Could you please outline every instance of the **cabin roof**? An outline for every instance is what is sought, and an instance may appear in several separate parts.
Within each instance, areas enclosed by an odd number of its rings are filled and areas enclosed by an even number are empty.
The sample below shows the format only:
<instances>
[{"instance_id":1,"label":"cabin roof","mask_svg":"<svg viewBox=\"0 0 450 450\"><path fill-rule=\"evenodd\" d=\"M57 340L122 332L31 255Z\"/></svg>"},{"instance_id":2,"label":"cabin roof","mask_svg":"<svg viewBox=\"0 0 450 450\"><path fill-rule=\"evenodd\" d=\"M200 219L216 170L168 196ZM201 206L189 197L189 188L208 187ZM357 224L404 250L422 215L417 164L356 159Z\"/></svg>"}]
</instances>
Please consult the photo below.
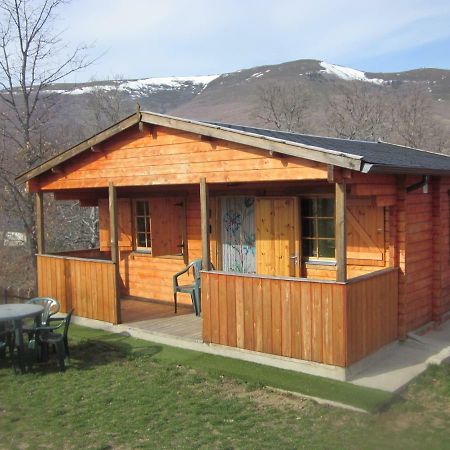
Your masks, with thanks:
<instances>
[{"instance_id":1,"label":"cabin roof","mask_svg":"<svg viewBox=\"0 0 450 450\"><path fill-rule=\"evenodd\" d=\"M450 171L450 157L444 154L427 151L381 141L354 140L310 135L231 124L209 122L212 124L231 129L296 143L312 147L316 147L361 157L366 166L362 171L386 171L399 172L417 169L424 172L437 170Z\"/></svg>"},{"instance_id":2,"label":"cabin roof","mask_svg":"<svg viewBox=\"0 0 450 450\"><path fill-rule=\"evenodd\" d=\"M271 152L293 156L362 172L382 172L396 174L417 173L450 175L450 156L383 142L353 140L307 135L239 125L205 121L197 121L149 112L139 111L73 147L51 158L17 177L15 181L22 183L49 171L117 134L139 123L162 126L179 130L196 133L203 136L226 140L267 150Z\"/></svg>"}]
</instances>

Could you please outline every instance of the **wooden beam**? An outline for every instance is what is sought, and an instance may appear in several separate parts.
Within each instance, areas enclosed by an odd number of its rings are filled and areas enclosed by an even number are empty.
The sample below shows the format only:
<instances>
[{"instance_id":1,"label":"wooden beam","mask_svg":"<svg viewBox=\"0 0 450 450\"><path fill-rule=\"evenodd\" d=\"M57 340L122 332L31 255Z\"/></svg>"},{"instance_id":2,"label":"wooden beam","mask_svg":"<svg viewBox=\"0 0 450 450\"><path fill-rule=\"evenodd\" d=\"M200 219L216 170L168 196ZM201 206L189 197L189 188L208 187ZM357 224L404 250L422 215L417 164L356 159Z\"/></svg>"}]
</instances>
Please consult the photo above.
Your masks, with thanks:
<instances>
[{"instance_id":1,"label":"wooden beam","mask_svg":"<svg viewBox=\"0 0 450 450\"><path fill-rule=\"evenodd\" d=\"M35 194L35 199L36 221L36 228L37 250L37 254L43 254L45 251L44 220L43 201L43 193L44 192L40 191Z\"/></svg>"},{"instance_id":2,"label":"wooden beam","mask_svg":"<svg viewBox=\"0 0 450 450\"><path fill-rule=\"evenodd\" d=\"M335 181L334 165L328 164L327 167L327 179L328 183L334 183Z\"/></svg>"},{"instance_id":3,"label":"wooden beam","mask_svg":"<svg viewBox=\"0 0 450 450\"><path fill-rule=\"evenodd\" d=\"M115 283L116 297L115 301L116 323L121 323L120 296L120 284L119 261L118 232L118 222L117 199L116 188L111 181L109 184L109 203L110 227L111 259L115 266Z\"/></svg>"},{"instance_id":4,"label":"wooden beam","mask_svg":"<svg viewBox=\"0 0 450 450\"><path fill-rule=\"evenodd\" d=\"M206 178L200 178L200 196L201 218L201 229L202 251L202 266L203 270L210 270L210 241L209 218L209 210L208 187L206 182Z\"/></svg>"},{"instance_id":5,"label":"wooden beam","mask_svg":"<svg viewBox=\"0 0 450 450\"><path fill-rule=\"evenodd\" d=\"M346 185L344 181L339 183L335 183L335 234L336 268L336 281L341 282L347 282L347 255L346 248L347 250L346 235Z\"/></svg>"}]
</instances>

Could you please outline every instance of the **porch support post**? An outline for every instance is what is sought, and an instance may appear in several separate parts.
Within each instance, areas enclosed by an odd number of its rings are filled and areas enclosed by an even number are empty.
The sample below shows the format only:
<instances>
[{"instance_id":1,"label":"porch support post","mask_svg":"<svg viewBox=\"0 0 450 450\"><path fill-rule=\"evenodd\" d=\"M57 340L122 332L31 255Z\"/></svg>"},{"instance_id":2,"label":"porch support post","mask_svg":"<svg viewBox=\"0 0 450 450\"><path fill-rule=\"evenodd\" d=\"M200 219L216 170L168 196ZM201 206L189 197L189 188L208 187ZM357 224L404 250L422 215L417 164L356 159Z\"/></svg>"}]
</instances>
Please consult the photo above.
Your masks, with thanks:
<instances>
[{"instance_id":1,"label":"porch support post","mask_svg":"<svg viewBox=\"0 0 450 450\"><path fill-rule=\"evenodd\" d=\"M208 189L206 181L206 178L200 178L200 196L201 218L201 228L202 250L202 270L210 270L210 244L209 221L209 208Z\"/></svg>"},{"instance_id":2,"label":"porch support post","mask_svg":"<svg viewBox=\"0 0 450 450\"><path fill-rule=\"evenodd\" d=\"M116 323L121 323L120 296L120 285L119 262L118 233L118 225L117 202L117 195L116 188L111 181L109 184L109 203L110 225L110 237L111 259L115 267L115 277L114 275L116 297L115 302L115 309Z\"/></svg>"},{"instance_id":3,"label":"porch support post","mask_svg":"<svg viewBox=\"0 0 450 450\"><path fill-rule=\"evenodd\" d=\"M44 224L43 199L43 193L44 192L40 191L35 193L35 199L36 221L36 228L37 250L37 254L41 254L45 253L45 247Z\"/></svg>"},{"instance_id":4,"label":"porch support post","mask_svg":"<svg viewBox=\"0 0 450 450\"><path fill-rule=\"evenodd\" d=\"M335 246L336 254L336 281L343 282L347 281L347 273L346 230L346 186L345 182L340 181L335 183L335 236L336 242Z\"/></svg>"}]
</instances>

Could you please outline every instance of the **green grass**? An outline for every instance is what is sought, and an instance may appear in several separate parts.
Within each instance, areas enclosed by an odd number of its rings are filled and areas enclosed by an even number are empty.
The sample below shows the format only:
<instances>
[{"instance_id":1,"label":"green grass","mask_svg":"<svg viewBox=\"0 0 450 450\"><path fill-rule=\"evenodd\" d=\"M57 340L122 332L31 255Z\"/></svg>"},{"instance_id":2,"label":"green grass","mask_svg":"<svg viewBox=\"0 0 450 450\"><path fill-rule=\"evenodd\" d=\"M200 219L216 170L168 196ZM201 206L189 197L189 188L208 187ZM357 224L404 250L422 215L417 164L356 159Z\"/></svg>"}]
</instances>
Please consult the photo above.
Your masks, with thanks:
<instances>
[{"instance_id":1,"label":"green grass","mask_svg":"<svg viewBox=\"0 0 450 450\"><path fill-rule=\"evenodd\" d=\"M340 402L361 408L370 411L375 411L391 400L392 395L384 391L356 386L351 384L319 377L238 360L157 344L150 344L145 341L118 334L113 334L98 330L74 326L73 334L76 339L94 339L98 342L109 343L129 354L151 353L154 361L158 361L171 364L179 364L205 372L214 377L223 376L228 376L259 387L268 386Z\"/></svg>"},{"instance_id":2,"label":"green grass","mask_svg":"<svg viewBox=\"0 0 450 450\"><path fill-rule=\"evenodd\" d=\"M322 395L356 404L375 407L387 399L380 392L355 387L347 384L169 347L138 340L129 337L73 326L71 333L72 362L66 373L58 373L53 362L36 368L36 372L16 377L4 363L0 367L0 449L79 448L103 449L154 448L351 448L358 449L399 448L448 448L448 424L450 420L450 368L446 365L431 368L409 387L402 397L385 412L368 415L317 405L313 402L270 392L261 387L266 385L305 392L316 396L321 388Z\"/></svg>"}]
</instances>

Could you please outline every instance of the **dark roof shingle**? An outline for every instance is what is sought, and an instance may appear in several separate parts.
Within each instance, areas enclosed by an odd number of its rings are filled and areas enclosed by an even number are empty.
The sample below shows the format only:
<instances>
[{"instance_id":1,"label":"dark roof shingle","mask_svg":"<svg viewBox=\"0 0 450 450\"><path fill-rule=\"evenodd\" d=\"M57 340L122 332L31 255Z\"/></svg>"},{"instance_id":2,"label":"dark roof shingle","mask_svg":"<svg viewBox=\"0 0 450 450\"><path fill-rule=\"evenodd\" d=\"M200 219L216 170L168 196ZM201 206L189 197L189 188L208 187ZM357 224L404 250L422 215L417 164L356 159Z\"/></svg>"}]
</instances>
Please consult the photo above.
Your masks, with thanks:
<instances>
[{"instance_id":1,"label":"dark roof shingle","mask_svg":"<svg viewBox=\"0 0 450 450\"><path fill-rule=\"evenodd\" d=\"M383 142L344 139L316 136L272 130L239 125L214 122L205 122L210 124L243 132L297 143L302 145L316 147L328 150L336 151L362 157L365 163L377 166L381 169L420 169L434 171L450 171L450 157L443 154L430 152Z\"/></svg>"}]
</instances>

